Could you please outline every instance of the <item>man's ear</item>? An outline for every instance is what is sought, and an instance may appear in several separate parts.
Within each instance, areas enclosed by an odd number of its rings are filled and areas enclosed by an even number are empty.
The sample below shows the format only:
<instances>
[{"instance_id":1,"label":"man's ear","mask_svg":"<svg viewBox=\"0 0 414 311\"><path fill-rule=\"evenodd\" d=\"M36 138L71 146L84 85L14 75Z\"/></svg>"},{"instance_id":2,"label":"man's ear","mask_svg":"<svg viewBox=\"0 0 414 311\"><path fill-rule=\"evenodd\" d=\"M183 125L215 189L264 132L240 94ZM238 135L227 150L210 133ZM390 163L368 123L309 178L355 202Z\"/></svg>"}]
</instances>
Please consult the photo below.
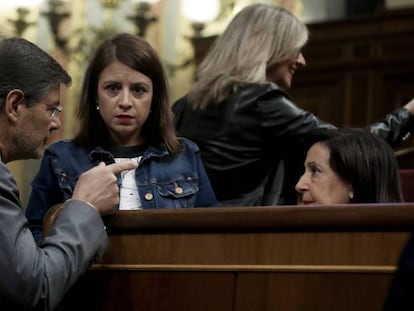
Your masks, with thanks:
<instances>
[{"instance_id":1,"label":"man's ear","mask_svg":"<svg viewBox=\"0 0 414 311\"><path fill-rule=\"evenodd\" d=\"M15 120L21 113L21 109L26 106L25 105L25 99L24 92L18 89L14 89L14 90L9 91L7 95L6 94L5 102L4 107L5 105L5 113L8 117L10 119Z\"/></svg>"}]
</instances>

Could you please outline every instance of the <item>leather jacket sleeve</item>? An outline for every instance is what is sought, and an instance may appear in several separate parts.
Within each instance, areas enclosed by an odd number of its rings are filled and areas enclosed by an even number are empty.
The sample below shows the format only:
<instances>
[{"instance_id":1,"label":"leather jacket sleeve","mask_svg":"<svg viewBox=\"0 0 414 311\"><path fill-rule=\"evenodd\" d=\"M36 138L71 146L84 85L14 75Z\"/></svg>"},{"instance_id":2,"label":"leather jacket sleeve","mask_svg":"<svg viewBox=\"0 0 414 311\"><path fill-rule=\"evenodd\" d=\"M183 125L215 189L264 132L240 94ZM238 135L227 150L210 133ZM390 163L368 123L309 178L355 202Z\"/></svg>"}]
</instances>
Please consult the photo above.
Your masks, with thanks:
<instances>
[{"instance_id":1,"label":"leather jacket sleeve","mask_svg":"<svg viewBox=\"0 0 414 311\"><path fill-rule=\"evenodd\" d=\"M336 128L331 124L322 121L313 114L298 107L291 101L287 95L279 91L270 98L268 93L263 99L259 101L260 109L262 109L264 117L263 124L264 128L273 128L272 134L282 137L292 137L305 135L317 128ZM414 118L408 110L404 108L400 108L388 114L382 119L368 126L367 129L387 141L390 145L395 146L409 137L410 132L414 130Z\"/></svg>"},{"instance_id":2,"label":"leather jacket sleeve","mask_svg":"<svg viewBox=\"0 0 414 311\"><path fill-rule=\"evenodd\" d=\"M390 145L395 146L399 144L410 136L410 132L414 130L414 118L408 110L404 108L400 108L386 115L383 119L368 126L368 129L373 133L379 136L387 141Z\"/></svg>"},{"instance_id":3,"label":"leather jacket sleeve","mask_svg":"<svg viewBox=\"0 0 414 311\"><path fill-rule=\"evenodd\" d=\"M313 114L300 108L294 104L284 92L279 90L268 93L263 97L258 100L258 109L261 110L263 118L262 123L262 127L271 136L270 139L280 139L301 138L318 128L336 129L336 127L329 123L322 121Z\"/></svg>"}]
</instances>

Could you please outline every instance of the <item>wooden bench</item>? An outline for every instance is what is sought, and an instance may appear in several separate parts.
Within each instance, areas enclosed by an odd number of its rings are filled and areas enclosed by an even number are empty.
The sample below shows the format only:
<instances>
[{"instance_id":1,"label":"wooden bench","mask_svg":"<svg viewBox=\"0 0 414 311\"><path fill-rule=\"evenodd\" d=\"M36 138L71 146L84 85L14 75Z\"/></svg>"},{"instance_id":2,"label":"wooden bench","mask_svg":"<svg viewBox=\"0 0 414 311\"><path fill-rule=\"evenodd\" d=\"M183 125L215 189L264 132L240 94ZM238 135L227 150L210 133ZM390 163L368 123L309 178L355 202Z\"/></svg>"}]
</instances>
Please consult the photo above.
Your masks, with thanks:
<instances>
[{"instance_id":1,"label":"wooden bench","mask_svg":"<svg viewBox=\"0 0 414 311\"><path fill-rule=\"evenodd\" d=\"M383 204L371 205L251 207L167 210L124 211L116 212L105 220L109 233L110 247L104 257L97 263L78 281L59 306L58 310L178 310L199 311L295 310L358 311L381 310L401 251L414 224L414 204Z\"/></svg>"}]
</instances>

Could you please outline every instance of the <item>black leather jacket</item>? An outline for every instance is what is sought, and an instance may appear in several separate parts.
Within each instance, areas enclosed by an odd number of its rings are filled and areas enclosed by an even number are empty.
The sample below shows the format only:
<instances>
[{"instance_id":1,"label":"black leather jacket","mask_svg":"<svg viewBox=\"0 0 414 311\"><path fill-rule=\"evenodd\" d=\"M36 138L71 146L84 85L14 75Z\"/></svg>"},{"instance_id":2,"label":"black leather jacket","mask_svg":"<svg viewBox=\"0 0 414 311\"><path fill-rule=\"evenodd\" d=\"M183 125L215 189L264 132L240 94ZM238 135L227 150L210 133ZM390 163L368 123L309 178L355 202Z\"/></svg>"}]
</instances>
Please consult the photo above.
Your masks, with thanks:
<instances>
[{"instance_id":1,"label":"black leather jacket","mask_svg":"<svg viewBox=\"0 0 414 311\"><path fill-rule=\"evenodd\" d=\"M220 105L209 105L205 110L194 110L188 105L185 97L176 102L173 108L176 120L176 125L179 135L189 138L199 145L203 162L217 197L222 205L240 206L290 204L296 204L296 193L294 187L302 172L305 155L304 140L317 128L335 128L334 125L321 121L314 115L297 107L283 90L275 84L247 84L231 95ZM414 128L414 119L406 109L401 108L387 115L384 119L369 126L370 131L375 133L394 145Z\"/></svg>"}]
</instances>

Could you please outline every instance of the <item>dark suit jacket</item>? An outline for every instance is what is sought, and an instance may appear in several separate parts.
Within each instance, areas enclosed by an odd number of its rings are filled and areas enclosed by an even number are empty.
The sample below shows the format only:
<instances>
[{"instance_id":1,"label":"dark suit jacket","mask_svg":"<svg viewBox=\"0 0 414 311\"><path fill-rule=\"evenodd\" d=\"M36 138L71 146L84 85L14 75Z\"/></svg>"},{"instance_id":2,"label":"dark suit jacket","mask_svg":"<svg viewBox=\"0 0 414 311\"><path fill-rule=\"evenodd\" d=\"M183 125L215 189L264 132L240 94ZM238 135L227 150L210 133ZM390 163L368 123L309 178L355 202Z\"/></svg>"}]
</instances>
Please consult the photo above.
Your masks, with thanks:
<instances>
[{"instance_id":1,"label":"dark suit jacket","mask_svg":"<svg viewBox=\"0 0 414 311\"><path fill-rule=\"evenodd\" d=\"M19 195L14 178L6 166L0 160L0 272L0 310L17 310L33 308L40 310L52 310L75 281L104 250L107 245L107 236L103 222L98 212L86 203L81 201L73 200L66 203L49 236L45 238L41 245L37 246L30 231L19 199Z\"/></svg>"}]
</instances>

